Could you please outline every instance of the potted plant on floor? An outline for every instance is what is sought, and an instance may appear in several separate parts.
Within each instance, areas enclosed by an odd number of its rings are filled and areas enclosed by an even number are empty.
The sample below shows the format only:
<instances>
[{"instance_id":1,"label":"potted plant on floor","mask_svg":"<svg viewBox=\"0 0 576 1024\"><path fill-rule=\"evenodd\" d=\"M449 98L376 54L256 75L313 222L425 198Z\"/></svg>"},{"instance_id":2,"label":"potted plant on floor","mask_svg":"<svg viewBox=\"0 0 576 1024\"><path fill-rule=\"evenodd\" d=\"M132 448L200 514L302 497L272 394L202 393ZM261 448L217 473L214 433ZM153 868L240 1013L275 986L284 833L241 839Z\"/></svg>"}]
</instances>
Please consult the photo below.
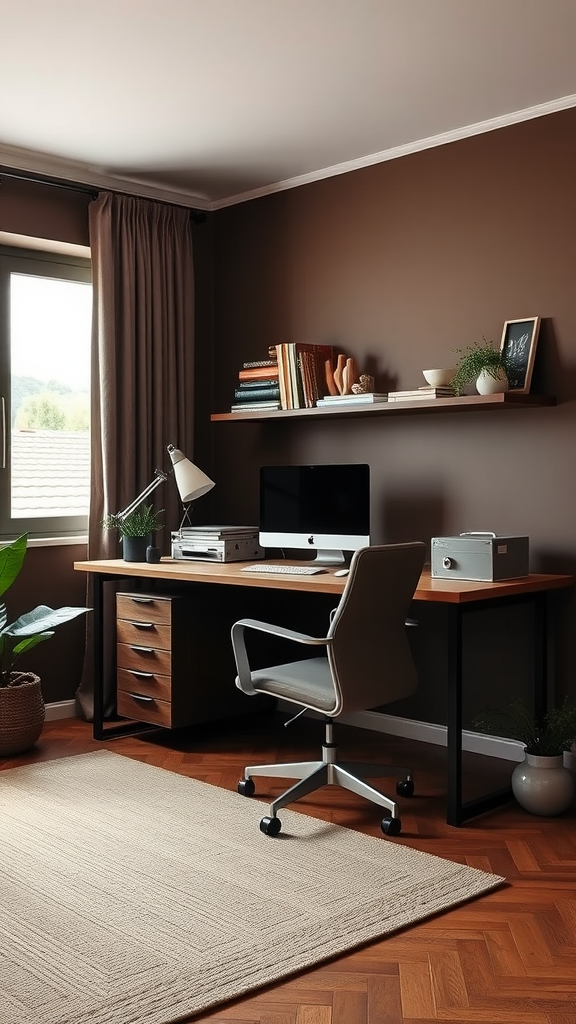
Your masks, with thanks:
<instances>
[{"instance_id":1,"label":"potted plant on floor","mask_svg":"<svg viewBox=\"0 0 576 1024\"><path fill-rule=\"evenodd\" d=\"M163 526L162 519L163 509L158 511L151 505L140 505L126 516L116 513L107 515L102 522L103 527L107 529L117 529L123 545L123 558L127 561L143 562L147 560L147 549L153 547L155 532ZM154 557L148 560L156 560Z\"/></svg>"},{"instance_id":2,"label":"potted plant on floor","mask_svg":"<svg viewBox=\"0 0 576 1024\"><path fill-rule=\"evenodd\" d=\"M40 643L52 637L55 627L91 610L84 607L63 607L57 610L41 604L9 624L6 605L0 602L0 757L21 753L35 744L42 730L45 714L40 677L30 670L16 671L15 666L16 662ZM0 597L2 597L20 573L27 548L27 534L0 549Z\"/></svg>"},{"instance_id":3,"label":"potted plant on floor","mask_svg":"<svg viewBox=\"0 0 576 1024\"><path fill-rule=\"evenodd\" d=\"M483 339L483 344L477 343L463 350L459 349L454 350L461 353L455 373L450 383L458 397L466 387L474 383L479 394L490 394L501 393L508 390L508 382L506 361L502 352L494 348L493 344Z\"/></svg>"},{"instance_id":4,"label":"potted plant on floor","mask_svg":"<svg viewBox=\"0 0 576 1024\"><path fill-rule=\"evenodd\" d=\"M567 696L562 704L540 715L533 715L522 698L512 699L504 710L489 708L483 710L474 720L473 725L482 732L501 735L500 729L508 736L521 742L524 746L525 758L513 769L511 783L515 798L527 810L538 815L555 816L566 810L573 802L576 789L576 779L570 770L563 765L563 753L571 748L576 739L576 704Z\"/></svg>"}]
</instances>

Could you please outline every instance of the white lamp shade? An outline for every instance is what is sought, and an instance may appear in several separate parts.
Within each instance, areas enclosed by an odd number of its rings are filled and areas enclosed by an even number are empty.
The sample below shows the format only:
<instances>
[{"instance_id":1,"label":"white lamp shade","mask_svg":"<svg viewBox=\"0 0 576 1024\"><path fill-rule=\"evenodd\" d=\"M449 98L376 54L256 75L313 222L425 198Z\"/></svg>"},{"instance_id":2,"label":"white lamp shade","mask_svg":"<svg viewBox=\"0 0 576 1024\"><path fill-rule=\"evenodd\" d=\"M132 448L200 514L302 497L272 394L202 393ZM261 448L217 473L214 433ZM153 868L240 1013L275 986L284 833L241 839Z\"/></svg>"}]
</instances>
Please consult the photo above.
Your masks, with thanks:
<instances>
[{"instance_id":1,"label":"white lamp shade","mask_svg":"<svg viewBox=\"0 0 576 1024\"><path fill-rule=\"evenodd\" d=\"M173 464L175 480L182 502L186 504L198 498L215 486L214 482L196 466L187 459L180 450L170 444L168 451Z\"/></svg>"}]
</instances>

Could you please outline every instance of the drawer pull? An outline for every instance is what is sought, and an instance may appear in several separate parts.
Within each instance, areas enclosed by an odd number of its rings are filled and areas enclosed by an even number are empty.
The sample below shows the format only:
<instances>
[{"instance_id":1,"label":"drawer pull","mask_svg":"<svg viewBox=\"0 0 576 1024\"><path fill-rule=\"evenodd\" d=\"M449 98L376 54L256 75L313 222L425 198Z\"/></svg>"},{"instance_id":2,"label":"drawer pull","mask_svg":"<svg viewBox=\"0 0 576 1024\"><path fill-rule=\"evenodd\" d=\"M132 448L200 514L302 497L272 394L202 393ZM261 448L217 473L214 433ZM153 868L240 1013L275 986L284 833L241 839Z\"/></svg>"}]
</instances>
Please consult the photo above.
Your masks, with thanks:
<instances>
[{"instance_id":1,"label":"drawer pull","mask_svg":"<svg viewBox=\"0 0 576 1024\"><path fill-rule=\"evenodd\" d=\"M153 673L134 670L128 670L132 676L139 678L150 679L155 678Z\"/></svg>"},{"instance_id":2,"label":"drawer pull","mask_svg":"<svg viewBox=\"0 0 576 1024\"><path fill-rule=\"evenodd\" d=\"M135 603L144 604L150 604L154 603L154 598L144 597L130 596L129 599Z\"/></svg>"},{"instance_id":3,"label":"drawer pull","mask_svg":"<svg viewBox=\"0 0 576 1024\"><path fill-rule=\"evenodd\" d=\"M148 654L155 654L155 649L153 648L135 645L130 645L130 649L136 652Z\"/></svg>"},{"instance_id":4,"label":"drawer pull","mask_svg":"<svg viewBox=\"0 0 576 1024\"><path fill-rule=\"evenodd\" d=\"M153 703L155 702L154 698L146 696L141 695L136 693L130 693L129 696L133 699L142 703Z\"/></svg>"},{"instance_id":5,"label":"drawer pull","mask_svg":"<svg viewBox=\"0 0 576 1024\"><path fill-rule=\"evenodd\" d=\"M145 630L149 630L154 628L154 623L150 622L144 622L130 621L130 625L136 629Z\"/></svg>"}]
</instances>

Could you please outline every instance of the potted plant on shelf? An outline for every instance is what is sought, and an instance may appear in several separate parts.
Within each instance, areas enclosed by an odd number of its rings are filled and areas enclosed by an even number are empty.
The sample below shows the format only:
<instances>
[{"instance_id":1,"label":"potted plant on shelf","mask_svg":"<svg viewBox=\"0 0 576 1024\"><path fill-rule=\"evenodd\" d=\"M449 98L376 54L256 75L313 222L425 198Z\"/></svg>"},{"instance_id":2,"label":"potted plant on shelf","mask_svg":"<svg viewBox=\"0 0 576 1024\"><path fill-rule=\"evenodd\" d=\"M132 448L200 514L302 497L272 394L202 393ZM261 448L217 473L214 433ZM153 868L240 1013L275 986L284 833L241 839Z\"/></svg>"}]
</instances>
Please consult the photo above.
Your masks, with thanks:
<instances>
[{"instance_id":1,"label":"potted plant on shelf","mask_svg":"<svg viewBox=\"0 0 576 1024\"><path fill-rule=\"evenodd\" d=\"M566 810L573 801L576 789L576 779L570 770L563 765L563 753L571 748L576 739L576 704L567 696L562 704L540 715L533 715L522 698L512 699L505 710L489 708L483 710L474 720L473 725L482 732L499 734L502 728L506 735L521 742L524 747L525 758L513 769L511 783L515 798L526 810L539 815L554 816Z\"/></svg>"},{"instance_id":2,"label":"potted plant on shelf","mask_svg":"<svg viewBox=\"0 0 576 1024\"><path fill-rule=\"evenodd\" d=\"M162 515L164 510L155 510L152 504L148 505L140 505L126 516L116 513L107 515L102 522L103 527L109 529L114 528L118 530L123 546L123 560L142 562L147 560L147 550L153 546L155 532L162 527ZM154 556L151 560L156 560Z\"/></svg>"},{"instance_id":3,"label":"potted plant on shelf","mask_svg":"<svg viewBox=\"0 0 576 1024\"><path fill-rule=\"evenodd\" d=\"M6 605L2 602L0 606L0 757L21 753L35 744L42 730L45 714L40 677L30 670L16 671L15 665L19 658L30 651L40 643L52 637L55 627L91 610L84 607L63 607L57 610L41 604L9 624ZM27 534L0 549L0 598L20 574L27 548Z\"/></svg>"},{"instance_id":4,"label":"potted plant on shelf","mask_svg":"<svg viewBox=\"0 0 576 1024\"><path fill-rule=\"evenodd\" d=\"M457 396L462 395L464 389L469 385L474 383L479 394L493 394L508 391L508 382L506 361L502 352L494 348L493 344L483 339L483 344L477 343L464 349L454 350L461 353L454 376L450 382Z\"/></svg>"}]
</instances>

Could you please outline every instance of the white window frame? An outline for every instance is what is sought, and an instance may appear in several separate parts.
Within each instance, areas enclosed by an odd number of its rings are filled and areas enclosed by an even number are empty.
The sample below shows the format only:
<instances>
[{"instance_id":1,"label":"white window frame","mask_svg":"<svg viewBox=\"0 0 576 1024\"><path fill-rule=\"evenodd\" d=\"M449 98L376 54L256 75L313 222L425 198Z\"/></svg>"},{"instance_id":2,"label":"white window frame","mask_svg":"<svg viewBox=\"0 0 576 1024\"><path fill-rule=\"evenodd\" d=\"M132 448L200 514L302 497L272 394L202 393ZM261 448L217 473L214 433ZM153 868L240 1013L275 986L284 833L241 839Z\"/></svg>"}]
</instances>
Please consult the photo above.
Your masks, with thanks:
<instances>
[{"instance_id":1,"label":"white window frame","mask_svg":"<svg viewBox=\"0 0 576 1024\"><path fill-rule=\"evenodd\" d=\"M92 283L91 263L89 258L55 252L0 245L0 485L0 540L8 540L27 532L31 543L42 539L57 543L69 539L80 540L86 537L88 530L88 515L12 519L11 512L11 381L10 356L10 273L16 273Z\"/></svg>"}]
</instances>

